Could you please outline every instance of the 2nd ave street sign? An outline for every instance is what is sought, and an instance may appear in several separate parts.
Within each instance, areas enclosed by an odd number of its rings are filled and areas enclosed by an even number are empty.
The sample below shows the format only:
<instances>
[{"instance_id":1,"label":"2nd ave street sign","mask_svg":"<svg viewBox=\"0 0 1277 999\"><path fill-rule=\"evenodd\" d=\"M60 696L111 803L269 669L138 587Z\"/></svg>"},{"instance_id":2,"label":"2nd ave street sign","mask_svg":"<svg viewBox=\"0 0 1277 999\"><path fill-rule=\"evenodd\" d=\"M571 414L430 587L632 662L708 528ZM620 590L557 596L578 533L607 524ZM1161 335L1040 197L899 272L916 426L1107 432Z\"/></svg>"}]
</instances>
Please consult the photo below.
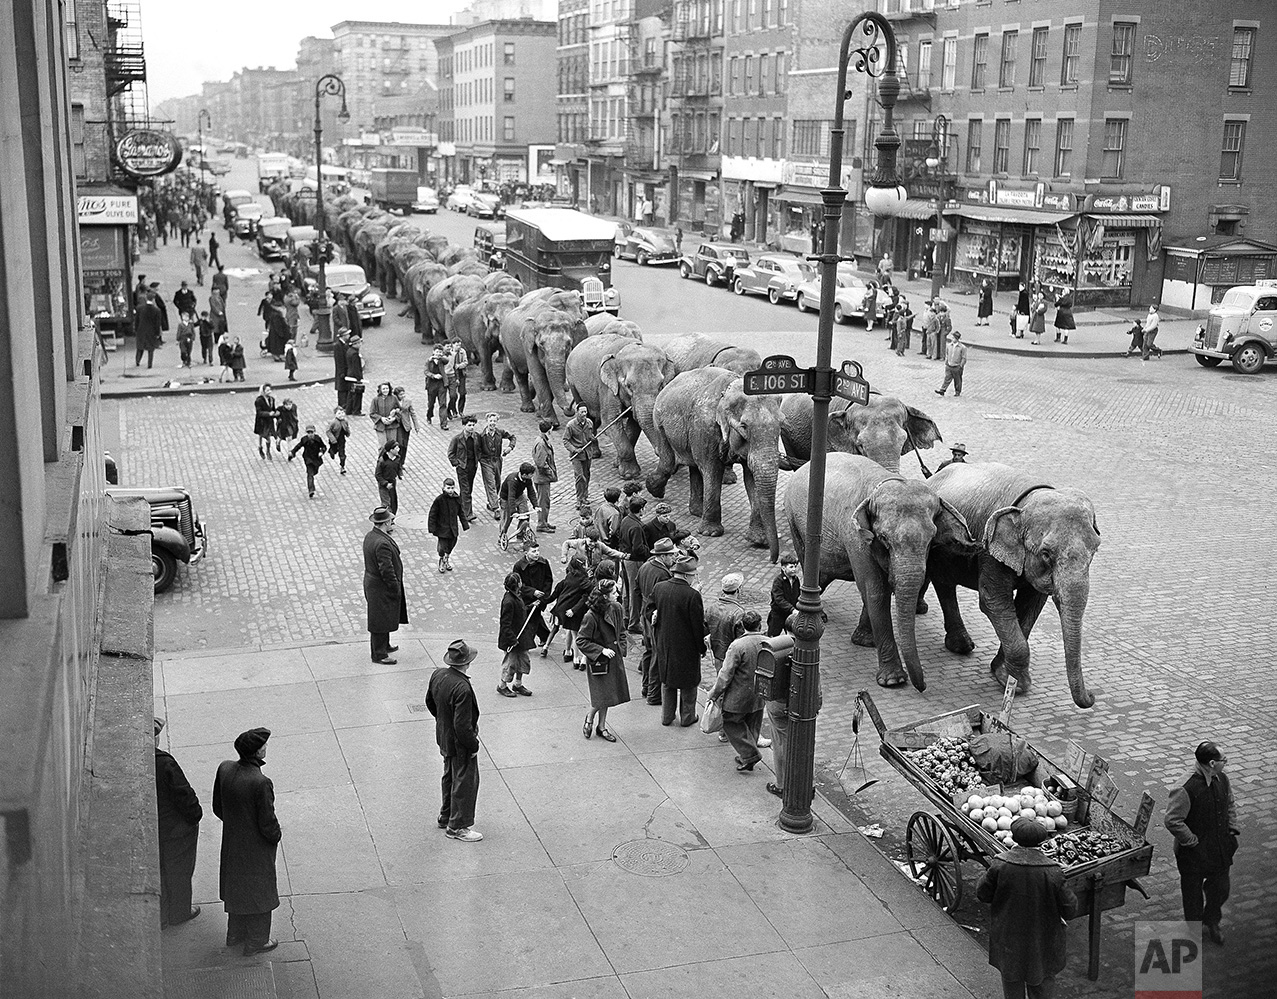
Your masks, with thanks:
<instances>
[{"instance_id":1,"label":"2nd ave street sign","mask_svg":"<svg viewBox=\"0 0 1277 999\"><path fill-rule=\"evenodd\" d=\"M811 393L814 381L814 368L800 368L792 357L785 355L772 355L762 361L762 368L745 373L743 377L743 392L748 395L790 394Z\"/></svg>"},{"instance_id":2,"label":"2nd ave street sign","mask_svg":"<svg viewBox=\"0 0 1277 999\"><path fill-rule=\"evenodd\" d=\"M840 397L862 405L868 405L870 389L868 381L864 379L862 366L856 361L848 360L843 362L842 369L834 372L834 393Z\"/></svg>"}]
</instances>

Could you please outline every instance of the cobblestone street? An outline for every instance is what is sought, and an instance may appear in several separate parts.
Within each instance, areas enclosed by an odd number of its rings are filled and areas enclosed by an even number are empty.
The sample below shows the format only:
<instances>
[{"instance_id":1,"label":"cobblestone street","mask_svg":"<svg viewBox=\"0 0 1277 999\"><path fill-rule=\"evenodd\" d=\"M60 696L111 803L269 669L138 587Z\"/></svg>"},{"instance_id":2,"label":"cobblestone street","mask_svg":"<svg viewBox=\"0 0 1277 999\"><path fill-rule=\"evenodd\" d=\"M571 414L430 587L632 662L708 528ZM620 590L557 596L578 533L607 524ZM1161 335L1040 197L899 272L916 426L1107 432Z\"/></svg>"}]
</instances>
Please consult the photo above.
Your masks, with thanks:
<instances>
[{"instance_id":1,"label":"cobblestone street","mask_svg":"<svg viewBox=\"0 0 1277 999\"><path fill-rule=\"evenodd\" d=\"M1207 995L1260 995L1277 966L1269 941L1277 929L1268 898L1277 885L1277 799L1272 782L1277 756L1270 729L1277 712L1277 630L1266 617L1274 558L1258 541L1261 512L1277 484L1267 431L1277 399L1277 374L1248 377L1201 369L1184 355L1163 361L1035 359L973 352L962 398L936 398L940 366L914 354L902 359L888 353L879 333L843 326L836 330L834 358L856 357L874 388L900 396L937 419L946 442L963 441L975 462L996 460L1033 469L1049 482L1082 488L1095 503L1103 543L1093 563L1083 665L1097 705L1089 712L1074 708L1065 681L1058 615L1044 611L1032 638L1035 689L1016 704L1014 725L1055 757L1069 737L1111 759L1121 793L1115 808L1129 819L1144 789L1158 800L1149 836L1155 847L1148 902L1130 892L1127 907L1105 916L1104 968L1098 986L1084 980L1085 926L1073 924L1071 965L1060 991L1068 995L1121 995L1131 982L1131 920L1179 918L1179 894L1169 836L1160 828L1167 788L1183 776L1198 741L1216 738L1229 754L1243 832L1225 916L1229 947L1206 951ZM376 439L366 421L356 420L346 477L326 463L315 500L307 500L301 463L259 459L251 432L254 385L236 394L119 401L120 441L128 482L185 484L210 530L210 556L155 602L156 651L259 648L360 638L364 633L360 542L377 497L372 475ZM460 542L452 575L439 577L425 515L446 473L446 435L435 425L415 433L401 490L399 534L406 566L411 631L456 633L489 642L495 635L500 575L518 556L498 552L493 523L482 520ZM826 593L830 619L823 646L824 701L817 754L822 786L834 801L874 776L880 783L842 805L860 820L882 822L890 850L910 813L926 802L879 759L873 737L859 740L867 773L843 769L855 747L850 717L856 690L873 685L873 652L850 645L860 603L852 584L836 583ZM972 593L959 594L977 650L968 660L946 653L937 611L917 623L928 690L873 691L889 725L999 697L986 667L997 642ZM709 595L729 566L746 572L748 598L763 604L775 568L741 541L748 514L742 485L724 490L724 537L703 539L702 589ZM424 417L423 348L392 300L383 328L366 331L367 378L407 385ZM510 394L471 392L469 412L497 411L520 441L507 466L529 456L536 425ZM814 360L814 334L733 332L732 339L766 354L783 350L807 365ZM658 346L665 334L717 327L707 316L718 295L649 270L651 284L705 303L682 330L644 330ZM326 420L335 399L330 386L295 389L301 423ZM570 480L556 485L553 518L561 530L542 539L555 550L572 523ZM680 523L686 522L686 472L679 472L668 493ZM618 479L606 460L597 463L593 492ZM948 454L939 448L922 456L932 469ZM918 461L907 454L901 471L917 478ZM646 469L654 460L645 440L638 456Z\"/></svg>"}]
</instances>

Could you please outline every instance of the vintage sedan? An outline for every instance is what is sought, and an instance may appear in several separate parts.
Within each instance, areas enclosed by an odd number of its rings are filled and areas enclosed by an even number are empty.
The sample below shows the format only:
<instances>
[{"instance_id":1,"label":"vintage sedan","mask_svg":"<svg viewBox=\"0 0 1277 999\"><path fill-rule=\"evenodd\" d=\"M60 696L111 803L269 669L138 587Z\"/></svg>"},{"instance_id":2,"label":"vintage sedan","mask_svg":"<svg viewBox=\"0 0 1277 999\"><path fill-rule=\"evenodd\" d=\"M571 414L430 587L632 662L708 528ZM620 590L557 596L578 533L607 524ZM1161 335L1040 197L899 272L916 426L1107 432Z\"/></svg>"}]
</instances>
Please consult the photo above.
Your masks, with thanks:
<instances>
[{"instance_id":1,"label":"vintage sedan","mask_svg":"<svg viewBox=\"0 0 1277 999\"><path fill-rule=\"evenodd\" d=\"M354 296L362 322L366 325L380 326L385 313L384 302L380 294L368 281L362 266L347 264L332 264L325 267L325 283L330 293ZM307 301L313 311L318 301L318 268L312 265L309 269L310 275L306 278L305 287Z\"/></svg>"},{"instance_id":2,"label":"vintage sedan","mask_svg":"<svg viewBox=\"0 0 1277 999\"><path fill-rule=\"evenodd\" d=\"M288 256L288 235L292 224L291 220L285 217L262 218L258 225L255 238L258 255L263 260L285 260Z\"/></svg>"},{"instance_id":3,"label":"vintage sedan","mask_svg":"<svg viewBox=\"0 0 1277 999\"><path fill-rule=\"evenodd\" d=\"M412 213L437 214L439 207L439 200L435 191L431 187L418 186L416 198L411 207Z\"/></svg>"},{"instance_id":4,"label":"vintage sedan","mask_svg":"<svg viewBox=\"0 0 1277 999\"><path fill-rule=\"evenodd\" d=\"M747 250L743 247L728 243L706 242L699 244L694 252L683 255L679 263L680 275L685 279L702 278L709 287L721 283L728 287L732 286L735 268L748 265L750 257Z\"/></svg>"},{"instance_id":5,"label":"vintage sedan","mask_svg":"<svg viewBox=\"0 0 1277 999\"><path fill-rule=\"evenodd\" d=\"M766 295L773 305L783 300L793 300L797 298L799 286L810 279L814 273L810 265L799 257L790 254L764 253L745 264L736 266L732 289L738 296L749 293Z\"/></svg>"},{"instance_id":6,"label":"vintage sedan","mask_svg":"<svg viewBox=\"0 0 1277 999\"><path fill-rule=\"evenodd\" d=\"M504 208L498 195L485 191L471 192L470 200L466 210L467 214L477 218L501 218L504 214Z\"/></svg>"},{"instance_id":7,"label":"vintage sedan","mask_svg":"<svg viewBox=\"0 0 1277 999\"><path fill-rule=\"evenodd\" d=\"M853 318L865 322L864 299L869 287L864 277L857 272L854 263L844 262L838 265L834 312L835 321L843 324ZM813 269L812 278L798 287L796 301L798 311L818 311L820 303L820 276L818 270ZM883 321L885 313L885 296L880 292L876 299L875 322Z\"/></svg>"},{"instance_id":8,"label":"vintage sedan","mask_svg":"<svg viewBox=\"0 0 1277 999\"><path fill-rule=\"evenodd\" d=\"M473 189L468 185L458 184L448 193L443 206L450 211L467 212L474 195Z\"/></svg>"},{"instance_id":9,"label":"vintage sedan","mask_svg":"<svg viewBox=\"0 0 1277 999\"><path fill-rule=\"evenodd\" d=\"M236 236L247 240L254 238L258 224L265 214L265 208L257 201L253 201L236 206L234 211L233 230Z\"/></svg>"},{"instance_id":10,"label":"vintage sedan","mask_svg":"<svg viewBox=\"0 0 1277 999\"><path fill-rule=\"evenodd\" d=\"M616 239L614 252L616 257L632 259L641 265L658 264L675 264L679 262L679 255L675 247L673 234L666 230L642 226L635 227L628 224L618 224L618 233Z\"/></svg>"}]
</instances>

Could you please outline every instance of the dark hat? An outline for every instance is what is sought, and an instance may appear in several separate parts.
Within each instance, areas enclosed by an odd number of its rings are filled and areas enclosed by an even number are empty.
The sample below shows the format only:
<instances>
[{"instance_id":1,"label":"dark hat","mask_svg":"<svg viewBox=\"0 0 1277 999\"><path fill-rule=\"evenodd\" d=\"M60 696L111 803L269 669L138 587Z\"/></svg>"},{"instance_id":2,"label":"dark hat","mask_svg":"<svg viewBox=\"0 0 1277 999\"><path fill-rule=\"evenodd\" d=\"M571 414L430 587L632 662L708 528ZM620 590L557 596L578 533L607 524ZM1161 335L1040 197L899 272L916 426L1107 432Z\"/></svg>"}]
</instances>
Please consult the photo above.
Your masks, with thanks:
<instances>
[{"instance_id":1,"label":"dark hat","mask_svg":"<svg viewBox=\"0 0 1277 999\"><path fill-rule=\"evenodd\" d=\"M685 555L678 558L673 565L671 571L676 574L687 576L693 575L698 571L699 565L699 558L694 555Z\"/></svg>"},{"instance_id":2,"label":"dark hat","mask_svg":"<svg viewBox=\"0 0 1277 999\"><path fill-rule=\"evenodd\" d=\"M632 496L629 503L629 509L633 512L637 512L642 510L646 506L647 500L640 496Z\"/></svg>"},{"instance_id":3,"label":"dark hat","mask_svg":"<svg viewBox=\"0 0 1277 999\"><path fill-rule=\"evenodd\" d=\"M1035 847L1046 841L1050 835L1043 825L1035 819L1022 817L1016 819L1011 826L1012 837L1018 845L1028 847Z\"/></svg>"},{"instance_id":4,"label":"dark hat","mask_svg":"<svg viewBox=\"0 0 1277 999\"><path fill-rule=\"evenodd\" d=\"M451 642L444 656L444 664L450 666L465 665L473 661L477 654L477 649L469 646L464 640L459 639Z\"/></svg>"},{"instance_id":5,"label":"dark hat","mask_svg":"<svg viewBox=\"0 0 1277 999\"><path fill-rule=\"evenodd\" d=\"M955 443L950 450L955 454L960 454L964 455L968 454L964 444L960 443Z\"/></svg>"},{"instance_id":6,"label":"dark hat","mask_svg":"<svg viewBox=\"0 0 1277 999\"><path fill-rule=\"evenodd\" d=\"M234 741L234 747L241 758L252 758L266 744L271 734L270 730L262 727L258 727L241 733Z\"/></svg>"},{"instance_id":7,"label":"dark hat","mask_svg":"<svg viewBox=\"0 0 1277 999\"><path fill-rule=\"evenodd\" d=\"M375 524L383 524L389 522L394 518L394 514L386 507L379 505L370 515L368 519Z\"/></svg>"},{"instance_id":8,"label":"dark hat","mask_svg":"<svg viewBox=\"0 0 1277 999\"><path fill-rule=\"evenodd\" d=\"M308 423L305 427L306 432L311 432L315 431L316 427L314 423Z\"/></svg>"},{"instance_id":9,"label":"dark hat","mask_svg":"<svg viewBox=\"0 0 1277 999\"><path fill-rule=\"evenodd\" d=\"M677 551L677 547L673 541L667 537L661 537L656 542L652 550L654 554L661 555L673 554Z\"/></svg>"},{"instance_id":10,"label":"dark hat","mask_svg":"<svg viewBox=\"0 0 1277 999\"><path fill-rule=\"evenodd\" d=\"M1205 741L1198 746L1195 752L1195 757L1198 762L1204 766L1210 763L1224 758L1223 754L1215 743L1211 741Z\"/></svg>"},{"instance_id":11,"label":"dark hat","mask_svg":"<svg viewBox=\"0 0 1277 999\"><path fill-rule=\"evenodd\" d=\"M165 719L164 719L159 716L154 716L154 735L158 735L166 725Z\"/></svg>"}]
</instances>

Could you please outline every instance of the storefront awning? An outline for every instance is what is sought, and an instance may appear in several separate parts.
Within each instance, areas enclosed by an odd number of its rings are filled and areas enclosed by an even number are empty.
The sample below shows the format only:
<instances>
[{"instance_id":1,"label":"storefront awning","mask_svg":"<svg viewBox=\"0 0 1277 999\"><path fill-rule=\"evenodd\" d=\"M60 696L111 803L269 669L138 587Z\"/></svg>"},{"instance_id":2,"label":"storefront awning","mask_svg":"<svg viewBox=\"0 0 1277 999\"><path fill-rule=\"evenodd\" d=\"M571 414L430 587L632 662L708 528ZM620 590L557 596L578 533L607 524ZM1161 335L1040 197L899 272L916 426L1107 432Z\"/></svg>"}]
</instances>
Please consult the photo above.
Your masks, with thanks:
<instances>
[{"instance_id":1,"label":"storefront awning","mask_svg":"<svg viewBox=\"0 0 1277 999\"><path fill-rule=\"evenodd\" d=\"M914 198L908 198L901 205L895 216L912 219L927 219L934 218L936 214L936 202Z\"/></svg>"},{"instance_id":2,"label":"storefront awning","mask_svg":"<svg viewBox=\"0 0 1277 999\"><path fill-rule=\"evenodd\" d=\"M979 205L962 205L954 208L944 210L946 215L956 215L978 221L1033 225L1053 224L1076 217L1076 213L1071 213L1035 210L1019 210Z\"/></svg>"},{"instance_id":3,"label":"storefront awning","mask_svg":"<svg viewBox=\"0 0 1277 999\"><path fill-rule=\"evenodd\" d=\"M1108 228L1155 228L1162 225L1162 221L1158 216L1140 214L1136 215L1088 214L1088 218L1104 224Z\"/></svg>"},{"instance_id":4,"label":"storefront awning","mask_svg":"<svg viewBox=\"0 0 1277 999\"><path fill-rule=\"evenodd\" d=\"M787 185L777 190L772 196L776 201L802 205L823 206L823 200L819 191L815 189L804 189Z\"/></svg>"}]
</instances>

